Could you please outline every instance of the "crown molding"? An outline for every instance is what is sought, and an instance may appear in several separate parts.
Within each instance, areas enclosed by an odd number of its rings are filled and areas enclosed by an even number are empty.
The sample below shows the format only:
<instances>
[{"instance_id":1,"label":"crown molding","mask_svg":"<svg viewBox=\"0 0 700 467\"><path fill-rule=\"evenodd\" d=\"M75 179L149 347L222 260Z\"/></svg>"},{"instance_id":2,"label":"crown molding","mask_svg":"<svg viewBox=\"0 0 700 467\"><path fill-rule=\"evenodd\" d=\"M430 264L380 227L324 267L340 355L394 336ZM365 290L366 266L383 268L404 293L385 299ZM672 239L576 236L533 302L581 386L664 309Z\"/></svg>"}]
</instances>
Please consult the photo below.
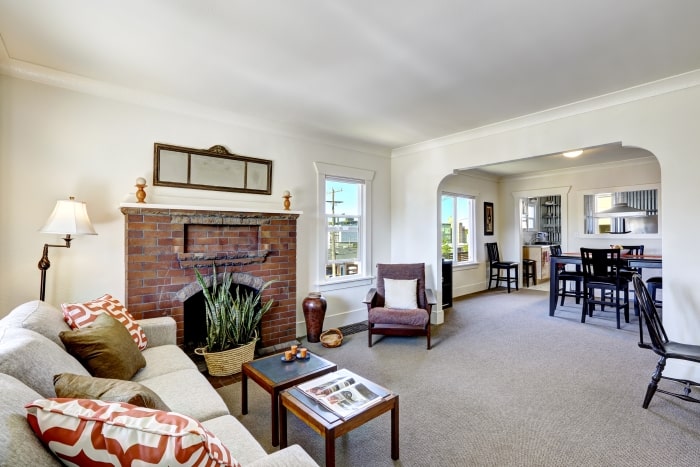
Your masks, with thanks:
<instances>
[{"instance_id":1,"label":"crown molding","mask_svg":"<svg viewBox=\"0 0 700 467\"><path fill-rule=\"evenodd\" d=\"M331 136L321 131L299 126L287 125L247 116L216 108L197 104L193 102L100 81L11 58L0 35L0 73L11 77L118 101L218 122L317 144L389 158L391 148L358 141L340 136Z\"/></svg>"},{"instance_id":2,"label":"crown molding","mask_svg":"<svg viewBox=\"0 0 700 467\"><path fill-rule=\"evenodd\" d=\"M392 158L405 156L419 152L428 151L468 141L569 117L639 100L700 85L700 69L621 90L511 119L496 123L456 133L414 144L394 149L392 153Z\"/></svg>"}]
</instances>

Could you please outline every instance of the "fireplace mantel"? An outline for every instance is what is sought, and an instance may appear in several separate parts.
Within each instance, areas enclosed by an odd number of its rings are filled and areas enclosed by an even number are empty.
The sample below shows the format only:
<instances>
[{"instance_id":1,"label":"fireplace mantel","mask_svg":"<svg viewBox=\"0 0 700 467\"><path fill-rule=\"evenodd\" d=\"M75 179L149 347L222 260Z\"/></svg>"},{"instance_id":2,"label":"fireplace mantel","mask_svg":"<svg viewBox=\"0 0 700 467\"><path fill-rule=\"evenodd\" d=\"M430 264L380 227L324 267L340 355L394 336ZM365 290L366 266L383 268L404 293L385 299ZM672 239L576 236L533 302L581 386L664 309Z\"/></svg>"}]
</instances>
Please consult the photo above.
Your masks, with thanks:
<instances>
[{"instance_id":1,"label":"fireplace mantel","mask_svg":"<svg viewBox=\"0 0 700 467\"><path fill-rule=\"evenodd\" d=\"M262 208L246 208L226 206L213 206L186 204L164 204L142 203L127 203L125 202L120 204L120 208L135 208L161 210L167 209L168 210L206 211L216 211L239 212L253 213L270 214L291 214L300 215L304 213L302 211Z\"/></svg>"}]
</instances>

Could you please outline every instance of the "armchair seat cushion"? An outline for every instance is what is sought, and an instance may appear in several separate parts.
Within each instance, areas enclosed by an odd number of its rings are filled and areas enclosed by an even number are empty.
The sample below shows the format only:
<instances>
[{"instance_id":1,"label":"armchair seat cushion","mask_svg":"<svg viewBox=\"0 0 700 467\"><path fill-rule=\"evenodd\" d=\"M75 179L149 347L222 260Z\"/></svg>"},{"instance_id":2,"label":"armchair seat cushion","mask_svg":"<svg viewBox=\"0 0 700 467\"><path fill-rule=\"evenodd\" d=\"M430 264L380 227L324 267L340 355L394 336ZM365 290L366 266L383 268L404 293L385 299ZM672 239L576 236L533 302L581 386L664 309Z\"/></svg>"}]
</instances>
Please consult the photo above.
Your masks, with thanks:
<instances>
[{"instance_id":1,"label":"armchair seat cushion","mask_svg":"<svg viewBox=\"0 0 700 467\"><path fill-rule=\"evenodd\" d=\"M369 322L373 324L391 324L406 325L424 327L428 324L429 318L429 314L423 309L395 309L380 307L376 308L372 308L369 312Z\"/></svg>"}]
</instances>

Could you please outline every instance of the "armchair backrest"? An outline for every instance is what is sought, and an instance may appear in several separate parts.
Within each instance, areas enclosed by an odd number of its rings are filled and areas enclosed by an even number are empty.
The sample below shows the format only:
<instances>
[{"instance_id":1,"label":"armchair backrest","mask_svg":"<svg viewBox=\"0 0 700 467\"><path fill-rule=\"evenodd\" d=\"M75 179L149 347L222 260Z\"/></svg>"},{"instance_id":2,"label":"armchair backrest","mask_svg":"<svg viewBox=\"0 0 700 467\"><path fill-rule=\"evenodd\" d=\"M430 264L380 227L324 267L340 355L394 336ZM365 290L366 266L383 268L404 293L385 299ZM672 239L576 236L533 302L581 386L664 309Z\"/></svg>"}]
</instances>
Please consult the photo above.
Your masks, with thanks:
<instances>
[{"instance_id":1,"label":"armchair backrest","mask_svg":"<svg viewBox=\"0 0 700 467\"><path fill-rule=\"evenodd\" d=\"M417 304L419 308L427 309L427 303L425 291L425 263L389 264L379 263L377 266L377 280L376 284L377 292L377 301L374 306L383 307L385 303L385 295L384 278L400 280L406 280L417 279Z\"/></svg>"}]
</instances>

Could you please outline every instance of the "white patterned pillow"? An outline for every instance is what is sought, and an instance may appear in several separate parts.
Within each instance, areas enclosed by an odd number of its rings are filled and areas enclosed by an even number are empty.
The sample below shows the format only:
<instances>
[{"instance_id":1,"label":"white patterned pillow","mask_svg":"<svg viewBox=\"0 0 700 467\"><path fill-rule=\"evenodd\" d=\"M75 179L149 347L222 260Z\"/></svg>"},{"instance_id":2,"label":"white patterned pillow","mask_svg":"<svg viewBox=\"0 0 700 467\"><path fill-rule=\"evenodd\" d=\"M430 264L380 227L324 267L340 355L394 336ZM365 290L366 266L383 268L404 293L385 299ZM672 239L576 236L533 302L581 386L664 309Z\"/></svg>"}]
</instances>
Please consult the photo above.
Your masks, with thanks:
<instances>
[{"instance_id":1,"label":"white patterned pillow","mask_svg":"<svg viewBox=\"0 0 700 467\"><path fill-rule=\"evenodd\" d=\"M143 330L126 308L119 300L107 294L101 297L86 303L66 304L61 305L63 311L64 319L72 329L79 329L90 325L96 318L100 314L105 312L114 317L125 326L138 346L139 350L144 350L147 346L147 338Z\"/></svg>"},{"instance_id":2,"label":"white patterned pillow","mask_svg":"<svg viewBox=\"0 0 700 467\"><path fill-rule=\"evenodd\" d=\"M84 399L53 398L49 399L39 399L26 405L27 419L32 429L47 447L66 465L156 465L179 466L240 466L220 440L192 418L176 413L138 407L131 404Z\"/></svg>"},{"instance_id":3,"label":"white patterned pillow","mask_svg":"<svg viewBox=\"0 0 700 467\"><path fill-rule=\"evenodd\" d=\"M417 309L417 279L405 280L399 280L384 278L385 300L385 307L395 309Z\"/></svg>"}]
</instances>

